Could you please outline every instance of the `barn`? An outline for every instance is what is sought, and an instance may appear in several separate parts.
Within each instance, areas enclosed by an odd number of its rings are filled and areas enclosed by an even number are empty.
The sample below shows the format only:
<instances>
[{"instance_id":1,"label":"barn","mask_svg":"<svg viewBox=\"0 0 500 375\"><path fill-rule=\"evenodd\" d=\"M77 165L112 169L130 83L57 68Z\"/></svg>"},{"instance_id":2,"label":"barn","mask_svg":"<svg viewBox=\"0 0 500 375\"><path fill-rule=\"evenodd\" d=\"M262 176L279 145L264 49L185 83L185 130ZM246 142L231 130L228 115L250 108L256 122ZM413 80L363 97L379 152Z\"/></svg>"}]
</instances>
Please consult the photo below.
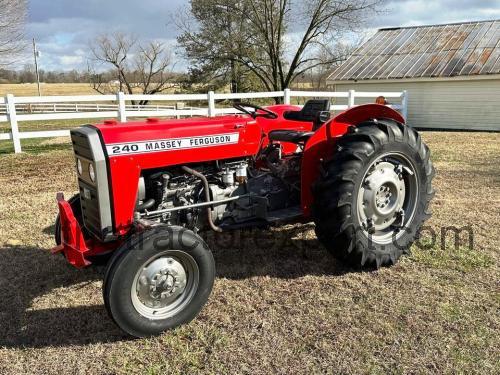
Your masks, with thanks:
<instances>
[{"instance_id":1,"label":"barn","mask_svg":"<svg viewBox=\"0 0 500 375\"><path fill-rule=\"evenodd\" d=\"M334 91L344 91L348 90L390 92L407 90L408 98L408 123L418 128L484 130L500 130L500 20L411 27L387 28L378 30L372 38L362 45L341 65L330 74L326 83Z\"/></svg>"}]
</instances>

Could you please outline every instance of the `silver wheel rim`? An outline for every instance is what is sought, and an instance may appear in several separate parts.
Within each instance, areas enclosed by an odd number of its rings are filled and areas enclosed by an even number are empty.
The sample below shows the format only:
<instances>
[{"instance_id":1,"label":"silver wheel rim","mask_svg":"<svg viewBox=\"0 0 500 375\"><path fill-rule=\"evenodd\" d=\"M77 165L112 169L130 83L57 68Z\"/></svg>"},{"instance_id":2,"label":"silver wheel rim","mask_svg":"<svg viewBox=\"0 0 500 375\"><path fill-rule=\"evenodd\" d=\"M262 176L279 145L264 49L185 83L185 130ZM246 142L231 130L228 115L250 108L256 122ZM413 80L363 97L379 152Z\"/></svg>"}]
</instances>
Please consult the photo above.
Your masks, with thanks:
<instances>
[{"instance_id":1,"label":"silver wheel rim","mask_svg":"<svg viewBox=\"0 0 500 375\"><path fill-rule=\"evenodd\" d=\"M413 163L401 153L385 153L372 162L364 175L358 192L357 203L357 212L361 230L375 243L386 244L398 238L403 234L404 230L413 219L416 210L418 199L418 180Z\"/></svg>"},{"instance_id":2,"label":"silver wheel rim","mask_svg":"<svg viewBox=\"0 0 500 375\"><path fill-rule=\"evenodd\" d=\"M199 269L197 264L193 257L183 251L175 250L169 250L158 254L144 263L139 269L134 278L131 290L131 298L134 307L139 314L147 318L156 320L168 318L177 314L187 306L193 298L199 284Z\"/></svg>"}]
</instances>

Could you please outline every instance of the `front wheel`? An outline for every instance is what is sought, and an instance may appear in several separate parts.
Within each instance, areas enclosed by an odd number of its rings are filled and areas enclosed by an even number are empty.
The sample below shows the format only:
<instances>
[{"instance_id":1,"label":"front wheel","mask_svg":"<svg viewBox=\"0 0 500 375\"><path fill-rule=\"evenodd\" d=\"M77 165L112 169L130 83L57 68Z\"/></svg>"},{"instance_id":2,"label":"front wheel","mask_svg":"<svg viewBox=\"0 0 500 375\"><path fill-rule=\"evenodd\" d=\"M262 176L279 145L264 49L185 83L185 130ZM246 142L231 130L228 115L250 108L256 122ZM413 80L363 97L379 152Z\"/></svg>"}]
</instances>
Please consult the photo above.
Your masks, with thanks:
<instances>
[{"instance_id":1,"label":"front wheel","mask_svg":"<svg viewBox=\"0 0 500 375\"><path fill-rule=\"evenodd\" d=\"M203 240L193 232L183 228L160 225L133 236L119 248L110 260L103 284L103 294L105 305L110 316L123 331L135 337L144 337L154 335L188 322L196 316L207 301L213 286L215 275L215 266L212 254Z\"/></svg>"},{"instance_id":2,"label":"front wheel","mask_svg":"<svg viewBox=\"0 0 500 375\"><path fill-rule=\"evenodd\" d=\"M413 243L424 221L429 217L428 206L434 194L431 184L434 173L429 150L415 130L398 122L388 119L380 119L365 122L353 128L338 141L336 151L330 160L324 163L321 175L313 188L314 196L313 214L318 238L333 255L355 265L379 267L396 263L399 258Z\"/></svg>"}]
</instances>

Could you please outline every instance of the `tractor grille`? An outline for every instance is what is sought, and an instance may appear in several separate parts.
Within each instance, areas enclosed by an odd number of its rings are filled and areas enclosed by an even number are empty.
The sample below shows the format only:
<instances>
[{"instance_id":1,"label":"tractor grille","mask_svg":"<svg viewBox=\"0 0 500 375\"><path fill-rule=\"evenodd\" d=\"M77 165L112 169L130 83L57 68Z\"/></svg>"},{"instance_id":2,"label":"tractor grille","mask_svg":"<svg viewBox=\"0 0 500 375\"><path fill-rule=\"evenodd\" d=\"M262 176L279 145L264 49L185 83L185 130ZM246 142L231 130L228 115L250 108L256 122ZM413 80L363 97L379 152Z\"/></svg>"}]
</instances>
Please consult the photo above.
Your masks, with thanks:
<instances>
[{"instance_id":1,"label":"tractor grille","mask_svg":"<svg viewBox=\"0 0 500 375\"><path fill-rule=\"evenodd\" d=\"M102 234L101 231L101 223L99 209L99 202L97 192L97 190L89 185L82 181L79 181L79 183L81 202L82 214L85 226L87 229L100 238Z\"/></svg>"},{"instance_id":2,"label":"tractor grille","mask_svg":"<svg viewBox=\"0 0 500 375\"><path fill-rule=\"evenodd\" d=\"M101 223L99 211L99 198L97 193L97 189L88 178L78 176L82 214L86 229L93 233L93 234L101 238ZM72 132L71 135L75 157L83 161L84 166L86 161L93 162L93 156L90 144L87 136L79 132ZM84 172L88 169L85 167Z\"/></svg>"},{"instance_id":3,"label":"tractor grille","mask_svg":"<svg viewBox=\"0 0 500 375\"><path fill-rule=\"evenodd\" d=\"M71 137L75 156L80 156L89 160L93 160L93 156L90 144L87 135L80 132L77 130L71 132Z\"/></svg>"},{"instance_id":4,"label":"tractor grille","mask_svg":"<svg viewBox=\"0 0 500 375\"><path fill-rule=\"evenodd\" d=\"M76 160L80 160L82 167L82 173L78 175L78 179L83 222L86 229L100 239L105 240L108 235L112 235L112 227L110 210L109 191L106 169L107 169L101 143L96 129L91 127L86 126L71 131L71 137ZM96 177L95 182L90 179L89 170L90 163L94 166Z\"/></svg>"}]
</instances>

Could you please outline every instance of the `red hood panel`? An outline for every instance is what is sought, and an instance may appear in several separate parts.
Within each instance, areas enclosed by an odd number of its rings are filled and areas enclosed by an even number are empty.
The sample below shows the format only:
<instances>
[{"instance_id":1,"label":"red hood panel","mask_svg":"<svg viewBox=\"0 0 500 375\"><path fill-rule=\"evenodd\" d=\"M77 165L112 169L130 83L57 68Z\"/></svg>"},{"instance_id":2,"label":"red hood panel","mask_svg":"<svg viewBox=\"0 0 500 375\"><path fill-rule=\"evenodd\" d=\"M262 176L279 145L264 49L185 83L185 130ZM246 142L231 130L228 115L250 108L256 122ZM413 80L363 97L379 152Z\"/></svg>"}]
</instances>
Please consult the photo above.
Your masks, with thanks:
<instances>
[{"instance_id":1,"label":"red hood panel","mask_svg":"<svg viewBox=\"0 0 500 375\"><path fill-rule=\"evenodd\" d=\"M150 119L146 121L125 123L107 122L95 126L101 133L108 156L114 159L126 156L133 156L141 166L141 168L152 168L180 163L185 163L250 156L258 152L262 136L261 128L256 121L247 116L239 115L208 118L194 118L174 120L168 120Z\"/></svg>"},{"instance_id":2,"label":"red hood panel","mask_svg":"<svg viewBox=\"0 0 500 375\"><path fill-rule=\"evenodd\" d=\"M210 118L206 117L201 117L182 119L149 119L145 121L136 122L118 123L113 121L95 125L100 130L105 144L123 143L141 141L186 137L186 136L213 135L221 132L223 133L244 127L251 119L247 116L226 116Z\"/></svg>"}]
</instances>

